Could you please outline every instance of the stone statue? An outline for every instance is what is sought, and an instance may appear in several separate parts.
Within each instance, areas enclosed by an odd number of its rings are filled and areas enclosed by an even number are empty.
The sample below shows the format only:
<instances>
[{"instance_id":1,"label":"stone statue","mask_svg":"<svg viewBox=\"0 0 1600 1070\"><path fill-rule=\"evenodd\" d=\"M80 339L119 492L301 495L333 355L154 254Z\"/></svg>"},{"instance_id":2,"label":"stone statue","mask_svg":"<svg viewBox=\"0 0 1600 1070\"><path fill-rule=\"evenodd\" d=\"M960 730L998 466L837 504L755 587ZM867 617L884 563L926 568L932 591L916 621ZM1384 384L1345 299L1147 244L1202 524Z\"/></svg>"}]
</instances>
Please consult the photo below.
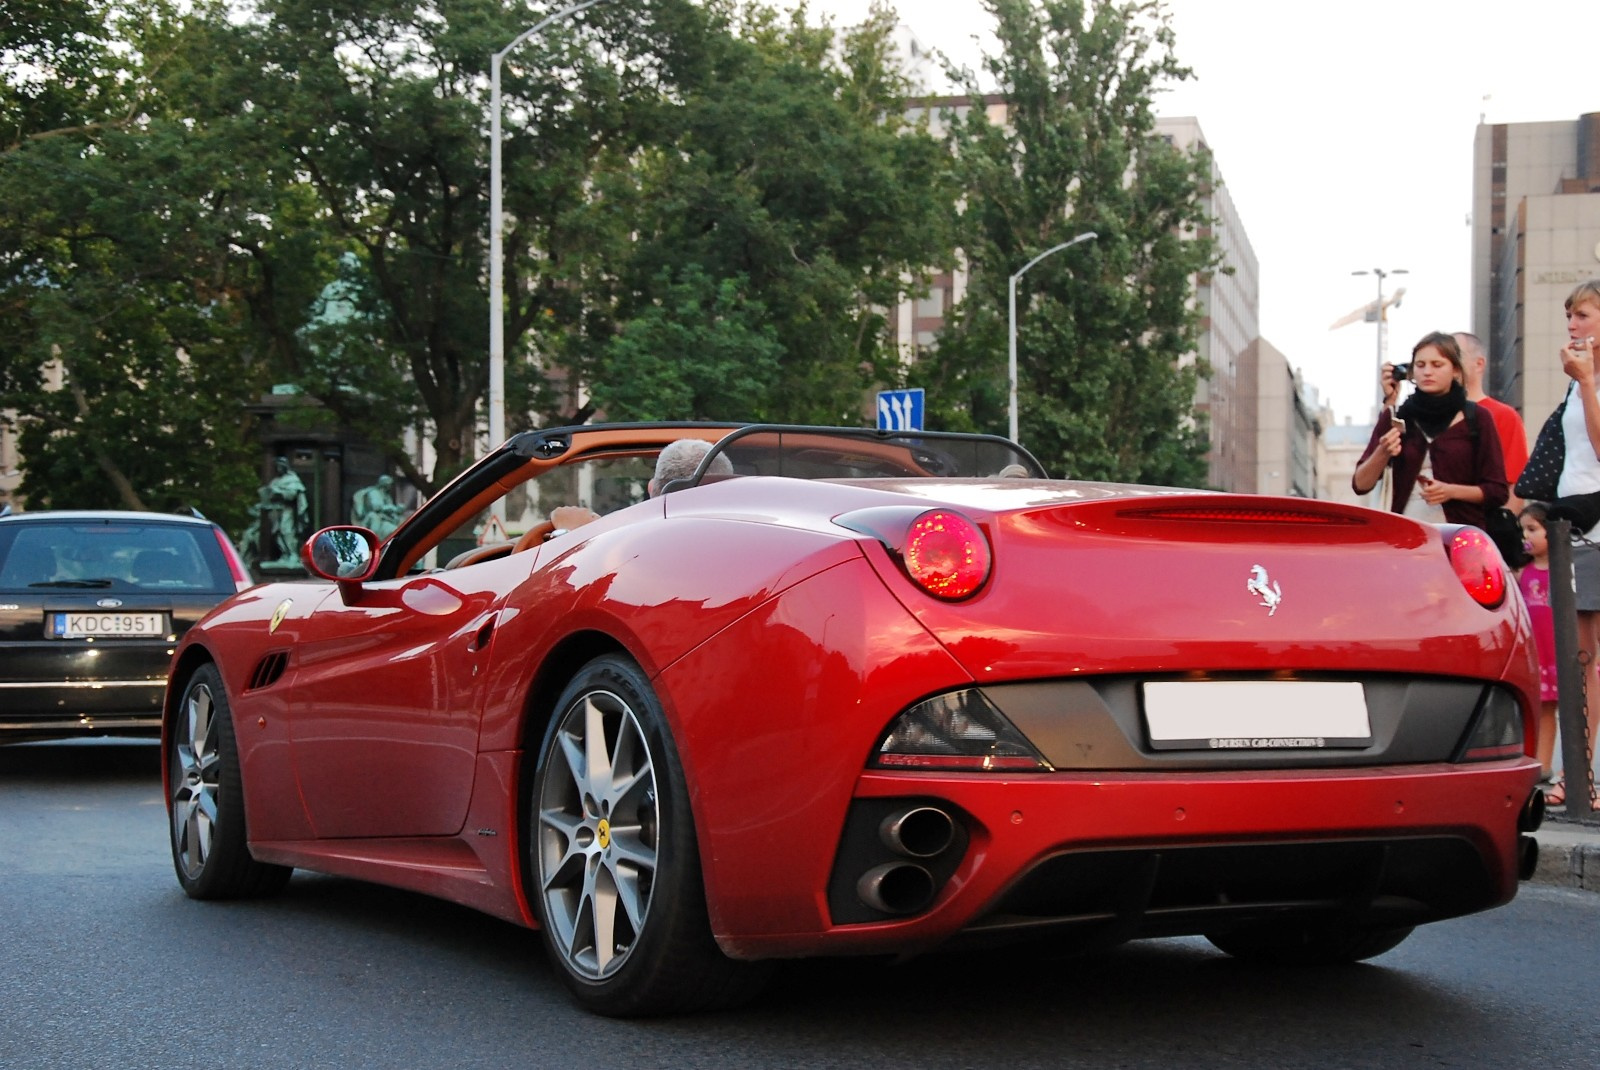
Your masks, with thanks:
<instances>
[{"instance_id":1,"label":"stone statue","mask_svg":"<svg viewBox=\"0 0 1600 1070\"><path fill-rule=\"evenodd\" d=\"M287 458L279 457L276 462L277 475L261 489L262 501L256 521L262 530L257 535L265 534L270 548L276 552L277 560L262 560L262 567L299 567L299 546L309 525L309 511L306 489L300 477L290 467Z\"/></svg>"},{"instance_id":2,"label":"stone statue","mask_svg":"<svg viewBox=\"0 0 1600 1070\"><path fill-rule=\"evenodd\" d=\"M262 549L262 535L264 524L270 531L272 522L270 499L268 486L264 485L258 489L258 502L249 507L250 521L241 538L242 553L246 560L258 565L265 556Z\"/></svg>"},{"instance_id":3,"label":"stone statue","mask_svg":"<svg viewBox=\"0 0 1600 1070\"><path fill-rule=\"evenodd\" d=\"M357 490L352 499L352 523L370 529L381 539L387 538L398 526L404 514L404 508L394 501L392 488L393 480L389 474L381 474L373 485Z\"/></svg>"}]
</instances>

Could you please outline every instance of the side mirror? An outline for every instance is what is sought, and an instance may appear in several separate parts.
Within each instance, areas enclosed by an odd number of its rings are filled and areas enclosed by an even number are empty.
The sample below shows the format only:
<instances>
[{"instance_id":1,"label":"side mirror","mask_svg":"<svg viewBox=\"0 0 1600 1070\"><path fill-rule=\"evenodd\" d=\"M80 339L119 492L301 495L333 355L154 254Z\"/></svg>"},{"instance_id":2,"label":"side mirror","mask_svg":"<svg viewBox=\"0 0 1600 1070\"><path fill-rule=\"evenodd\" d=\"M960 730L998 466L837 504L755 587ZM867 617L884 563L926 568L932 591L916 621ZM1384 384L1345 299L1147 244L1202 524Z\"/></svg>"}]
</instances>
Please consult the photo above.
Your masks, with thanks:
<instances>
[{"instance_id":1,"label":"side mirror","mask_svg":"<svg viewBox=\"0 0 1600 1070\"><path fill-rule=\"evenodd\" d=\"M302 562L313 575L329 580L358 583L370 577L376 567L378 540L376 535L368 529L351 526L336 526L321 530L309 538L300 551Z\"/></svg>"}]
</instances>

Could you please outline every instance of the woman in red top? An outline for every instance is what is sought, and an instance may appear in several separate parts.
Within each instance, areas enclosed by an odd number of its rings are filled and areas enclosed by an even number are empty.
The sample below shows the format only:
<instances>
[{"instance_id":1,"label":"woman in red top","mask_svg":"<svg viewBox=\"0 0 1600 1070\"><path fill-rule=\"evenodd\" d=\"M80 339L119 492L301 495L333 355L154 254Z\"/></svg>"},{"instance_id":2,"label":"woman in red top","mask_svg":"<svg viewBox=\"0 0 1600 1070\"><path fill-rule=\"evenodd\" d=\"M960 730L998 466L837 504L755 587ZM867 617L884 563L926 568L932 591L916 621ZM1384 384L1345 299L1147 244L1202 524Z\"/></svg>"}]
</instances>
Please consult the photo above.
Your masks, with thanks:
<instances>
[{"instance_id":1,"label":"woman in red top","mask_svg":"<svg viewBox=\"0 0 1600 1070\"><path fill-rule=\"evenodd\" d=\"M1417 388L1403 404L1380 415L1366 450L1352 475L1352 486L1357 494L1367 494L1377 485L1387 467L1392 467L1392 492L1389 509L1424 521L1457 523L1485 527L1486 510L1504 504L1509 494L1499 442L1491 422L1480 412L1470 421L1464 383L1464 372L1459 345L1451 335L1433 331L1413 348L1411 378Z\"/></svg>"}]
</instances>

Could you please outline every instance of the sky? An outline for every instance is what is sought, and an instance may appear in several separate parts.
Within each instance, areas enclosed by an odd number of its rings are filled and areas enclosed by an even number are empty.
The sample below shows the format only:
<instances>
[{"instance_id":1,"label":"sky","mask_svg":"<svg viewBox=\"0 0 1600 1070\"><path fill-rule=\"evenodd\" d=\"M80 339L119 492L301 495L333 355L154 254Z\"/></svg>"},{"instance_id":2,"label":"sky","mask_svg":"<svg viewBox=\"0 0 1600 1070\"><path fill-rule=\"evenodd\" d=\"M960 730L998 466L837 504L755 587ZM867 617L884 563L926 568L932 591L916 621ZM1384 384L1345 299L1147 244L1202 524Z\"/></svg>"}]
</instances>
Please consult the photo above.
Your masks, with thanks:
<instances>
[{"instance_id":1,"label":"sky","mask_svg":"<svg viewBox=\"0 0 1600 1070\"><path fill-rule=\"evenodd\" d=\"M1592 62L1593 19L1580 0L1521 0L1514 4L1428 0L1342 0L1338 4L1302 5L1276 0L1167 0L1177 57L1194 75L1157 95L1157 115L1197 117L1259 263L1261 335L1280 350L1340 420L1370 421L1377 374L1377 327L1361 321L1331 331L1329 325L1378 296L1374 269L1408 271L1383 280L1386 297L1405 286L1402 302L1390 310L1389 357L1402 360L1423 334L1471 329L1470 227L1473 141L1479 123L1570 121L1600 108L1600 67ZM919 42L975 69L983 52L996 49L981 0L902 0L894 5ZM861 20L871 0L808 0L809 9L847 25Z\"/></svg>"}]
</instances>

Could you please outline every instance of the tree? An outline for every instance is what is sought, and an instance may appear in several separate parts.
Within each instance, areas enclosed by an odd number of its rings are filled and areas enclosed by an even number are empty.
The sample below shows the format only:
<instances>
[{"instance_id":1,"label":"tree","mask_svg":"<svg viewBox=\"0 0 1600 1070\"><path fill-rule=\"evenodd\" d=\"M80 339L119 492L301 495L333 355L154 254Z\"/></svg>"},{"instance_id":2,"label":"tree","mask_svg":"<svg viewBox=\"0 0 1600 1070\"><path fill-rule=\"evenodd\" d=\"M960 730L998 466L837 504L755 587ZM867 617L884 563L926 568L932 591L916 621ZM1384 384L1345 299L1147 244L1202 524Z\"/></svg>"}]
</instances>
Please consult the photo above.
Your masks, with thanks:
<instances>
[{"instance_id":1,"label":"tree","mask_svg":"<svg viewBox=\"0 0 1600 1070\"><path fill-rule=\"evenodd\" d=\"M1003 433L1007 420L1007 288L1011 274L1041 252L1088 229L1099 237L1040 262L1018 281L1020 437L1053 472L1070 477L1195 485L1205 478L1206 427L1192 410L1197 377L1207 372L1196 357L1199 314L1192 301L1192 278L1219 263L1201 196L1211 170L1205 156L1181 152L1154 135L1153 91L1165 80L1189 76L1172 55L1173 36L1160 4L1146 0L984 0L995 19L1000 51L984 61L1008 107L1005 126L991 124L981 106L952 118L951 149L960 165L966 192L960 239L970 273L968 293L932 355L914 367L910 380L929 389L930 408L946 425ZM978 96L975 76L963 71L970 95Z\"/></svg>"},{"instance_id":2,"label":"tree","mask_svg":"<svg viewBox=\"0 0 1600 1070\"><path fill-rule=\"evenodd\" d=\"M163 111L153 78L173 58L172 34L180 20L162 4L145 6L133 17L111 5L74 4L14 26L7 57L27 56L0 85L0 113L8 124L7 146L0 154L0 406L20 429L19 446L27 462L21 490L35 507L204 508L221 522L233 523L243 515L237 499L250 477L241 412L252 385L233 354L242 337L238 308L229 304L226 256L219 256L205 198L197 196L193 130Z\"/></svg>"},{"instance_id":3,"label":"tree","mask_svg":"<svg viewBox=\"0 0 1600 1070\"><path fill-rule=\"evenodd\" d=\"M706 294L695 304L704 331L759 330L772 344L752 348L741 372L741 390L721 393L720 406L698 415L858 424L866 395L876 383L899 376L899 355L889 343L883 311L901 299L913 274L950 261L957 190L949 154L924 128L905 121L907 84L893 54L891 14L878 8L864 24L843 33L751 6L738 30L708 37L700 68L679 81L680 95L654 119L664 135L606 190L611 202L625 204L632 228L626 250L617 249L616 342L595 341L600 362L579 368L601 398L611 396L628 369L616 359L637 320L656 323L668 308L687 314L681 287L698 278L716 282L719 301ZM743 321L726 316L728 283L747 301ZM692 373L703 380L724 374L710 367Z\"/></svg>"},{"instance_id":4,"label":"tree","mask_svg":"<svg viewBox=\"0 0 1600 1070\"><path fill-rule=\"evenodd\" d=\"M0 279L9 326L2 399L29 415L29 486L63 501L74 456L99 457L123 471L83 476L81 493L144 502L144 487L209 486L234 496L233 515L248 509L248 476L256 461L247 404L277 383L374 444L425 493L473 456L487 384L488 59L550 11L546 5L498 0L221 0L159 8L142 22L102 7L104 48L82 50L77 36L41 15L37 37L87 72L76 108L3 108L55 133L19 137L4 163ZM880 311L896 302L912 269L947 261L955 185L945 148L904 119L904 84L891 57L887 14L845 33L736 0L605 3L522 42L502 68L508 429L608 415L858 421L870 385L897 370ZM437 466L423 472L404 436L421 427L433 436ZM52 392L38 371L47 366L81 389ZM145 458L168 440L212 446ZM112 430L137 449L103 448L97 428ZM71 182L39 183L49 167L66 168Z\"/></svg>"}]
</instances>

